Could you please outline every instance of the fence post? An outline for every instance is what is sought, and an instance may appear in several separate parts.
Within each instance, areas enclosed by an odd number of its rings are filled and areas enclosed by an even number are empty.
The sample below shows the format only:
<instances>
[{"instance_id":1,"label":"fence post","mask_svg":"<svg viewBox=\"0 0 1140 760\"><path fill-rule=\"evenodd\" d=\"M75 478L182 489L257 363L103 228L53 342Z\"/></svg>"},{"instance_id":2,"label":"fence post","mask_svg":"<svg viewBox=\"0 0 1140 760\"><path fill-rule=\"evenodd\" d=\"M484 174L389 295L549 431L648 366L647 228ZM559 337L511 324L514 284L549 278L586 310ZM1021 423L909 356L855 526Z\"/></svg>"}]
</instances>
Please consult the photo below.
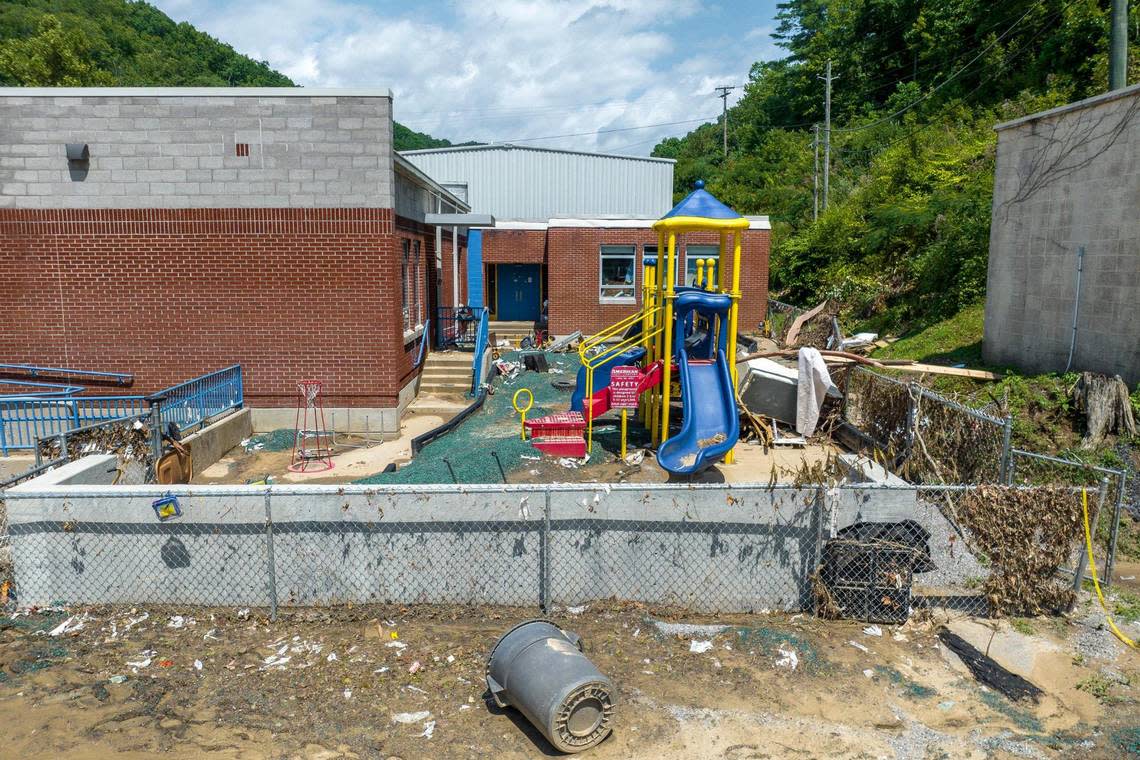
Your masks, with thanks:
<instances>
[{"instance_id":1,"label":"fence post","mask_svg":"<svg viewBox=\"0 0 1140 760\"><path fill-rule=\"evenodd\" d=\"M1004 418L1003 433L1003 445L1000 465L999 478L999 482L1012 486L1012 474L1010 465L1011 451L1012 415L1008 414Z\"/></svg>"},{"instance_id":2,"label":"fence post","mask_svg":"<svg viewBox=\"0 0 1140 760\"><path fill-rule=\"evenodd\" d=\"M276 589L276 575L274 551L273 522L271 508L271 486L267 486L264 497L266 534L267 564L267 590L269 601L271 621L277 622L278 608Z\"/></svg>"},{"instance_id":3,"label":"fence post","mask_svg":"<svg viewBox=\"0 0 1140 760\"><path fill-rule=\"evenodd\" d=\"M549 613L551 607L550 598L550 553L551 499L550 488L545 488L544 493L545 497L544 508L544 518L540 546L540 608L545 613Z\"/></svg>"},{"instance_id":4,"label":"fence post","mask_svg":"<svg viewBox=\"0 0 1140 760\"><path fill-rule=\"evenodd\" d=\"M1104 567L1104 584L1106 588L1111 586L1115 563L1115 557L1127 475L1125 471L1121 471L1118 475L1117 491L1114 504L1112 524Z\"/></svg>"},{"instance_id":5,"label":"fence post","mask_svg":"<svg viewBox=\"0 0 1140 760\"><path fill-rule=\"evenodd\" d=\"M818 573L822 560L822 552L824 540L824 526L827 509L826 490L825 485L821 483L816 486L815 503L815 527L814 560L812 565L809 569L809 575L807 579L807 585L810 590L813 576ZM815 601L815 594L813 590L811 600L813 614L818 614Z\"/></svg>"},{"instance_id":6,"label":"fence post","mask_svg":"<svg viewBox=\"0 0 1140 760\"><path fill-rule=\"evenodd\" d=\"M917 383L913 382L906 385L907 393L907 415L906 430L904 436L904 452L899 456L909 457L914 445L915 438L917 434L917 398L923 394L923 387Z\"/></svg>"},{"instance_id":7,"label":"fence post","mask_svg":"<svg viewBox=\"0 0 1140 760\"><path fill-rule=\"evenodd\" d=\"M1095 513L1092 517L1089 530L1093 545L1095 546L1095 539L1098 520L1107 495L1108 481L1107 477L1102 477L1099 488L1099 495ZM1078 560L1074 580L1074 592L1079 591L1083 580L1086 566L1090 561L1095 562L1095 558L1090 558L1084 541L1084 537L1082 532L1081 550Z\"/></svg>"},{"instance_id":8,"label":"fence post","mask_svg":"<svg viewBox=\"0 0 1140 760\"><path fill-rule=\"evenodd\" d=\"M151 396L146 399L150 407L151 444L152 452L151 474L152 482L157 482L157 468L162 449L161 412L161 396Z\"/></svg>"}]
</instances>

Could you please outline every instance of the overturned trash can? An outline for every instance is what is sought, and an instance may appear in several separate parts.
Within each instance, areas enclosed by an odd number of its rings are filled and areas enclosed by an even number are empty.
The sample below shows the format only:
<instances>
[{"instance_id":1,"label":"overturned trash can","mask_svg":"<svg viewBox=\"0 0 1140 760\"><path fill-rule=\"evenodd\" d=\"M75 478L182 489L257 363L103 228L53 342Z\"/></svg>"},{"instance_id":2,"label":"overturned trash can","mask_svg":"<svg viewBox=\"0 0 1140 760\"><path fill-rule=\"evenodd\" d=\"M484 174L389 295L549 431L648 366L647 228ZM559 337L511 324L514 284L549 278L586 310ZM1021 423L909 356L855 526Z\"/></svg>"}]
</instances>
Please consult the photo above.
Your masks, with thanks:
<instances>
[{"instance_id":1,"label":"overturned trash can","mask_svg":"<svg viewBox=\"0 0 1140 760\"><path fill-rule=\"evenodd\" d=\"M487 685L498 707L514 706L560 751L574 753L593 747L609 736L614 705L614 686L582 652L580 639L576 634L565 632L549 621L538 619L518 624L501 637L489 656L486 668Z\"/></svg>"}]
</instances>

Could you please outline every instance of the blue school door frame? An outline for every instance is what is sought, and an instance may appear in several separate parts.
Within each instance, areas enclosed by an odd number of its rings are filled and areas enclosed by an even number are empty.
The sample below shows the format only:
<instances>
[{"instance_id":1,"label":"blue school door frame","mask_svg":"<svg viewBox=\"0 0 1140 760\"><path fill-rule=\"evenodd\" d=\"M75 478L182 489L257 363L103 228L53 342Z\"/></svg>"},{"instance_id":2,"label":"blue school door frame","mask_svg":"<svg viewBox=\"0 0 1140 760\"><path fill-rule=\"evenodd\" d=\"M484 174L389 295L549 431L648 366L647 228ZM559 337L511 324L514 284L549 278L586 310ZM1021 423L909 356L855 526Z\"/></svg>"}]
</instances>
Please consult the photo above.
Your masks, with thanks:
<instances>
[{"instance_id":1,"label":"blue school door frame","mask_svg":"<svg viewBox=\"0 0 1140 760\"><path fill-rule=\"evenodd\" d=\"M530 264L500 264L496 266L497 288L497 300L496 319L502 321L535 321L540 317L542 292L540 265Z\"/></svg>"}]
</instances>

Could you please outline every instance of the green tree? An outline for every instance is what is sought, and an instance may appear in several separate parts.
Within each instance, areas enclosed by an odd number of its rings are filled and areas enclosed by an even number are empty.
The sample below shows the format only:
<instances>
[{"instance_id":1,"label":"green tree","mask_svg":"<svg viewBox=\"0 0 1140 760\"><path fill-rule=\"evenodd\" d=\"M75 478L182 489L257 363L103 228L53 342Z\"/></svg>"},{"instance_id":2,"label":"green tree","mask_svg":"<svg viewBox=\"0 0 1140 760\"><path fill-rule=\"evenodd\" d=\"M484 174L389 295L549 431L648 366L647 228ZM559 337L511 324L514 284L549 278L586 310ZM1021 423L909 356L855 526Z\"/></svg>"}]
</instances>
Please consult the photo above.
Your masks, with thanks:
<instances>
[{"instance_id":1,"label":"green tree","mask_svg":"<svg viewBox=\"0 0 1140 760\"><path fill-rule=\"evenodd\" d=\"M113 80L110 74L97 68L91 61L98 46L75 29L65 29L55 15L45 15L40 21L36 36L24 39L12 39L0 41L0 76L6 83L28 86L99 86L112 84Z\"/></svg>"}]
</instances>

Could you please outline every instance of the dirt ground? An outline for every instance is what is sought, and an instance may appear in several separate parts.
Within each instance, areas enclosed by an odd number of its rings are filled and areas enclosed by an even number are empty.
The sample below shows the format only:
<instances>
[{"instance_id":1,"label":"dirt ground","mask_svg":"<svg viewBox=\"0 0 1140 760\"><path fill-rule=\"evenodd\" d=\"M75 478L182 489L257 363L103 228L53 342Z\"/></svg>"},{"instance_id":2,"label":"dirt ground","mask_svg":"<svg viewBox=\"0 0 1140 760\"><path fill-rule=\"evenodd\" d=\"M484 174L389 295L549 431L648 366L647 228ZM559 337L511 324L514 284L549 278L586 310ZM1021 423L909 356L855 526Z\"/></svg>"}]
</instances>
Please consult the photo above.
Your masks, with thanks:
<instances>
[{"instance_id":1,"label":"dirt ground","mask_svg":"<svg viewBox=\"0 0 1140 760\"><path fill-rule=\"evenodd\" d=\"M233 758L534 758L556 753L515 710L499 710L485 700L484 660L499 635L533 611L502 608L359 608L287 611L273 623L261 611L72 609L0 618L0 706L7 756L24 758L181 757ZM978 758L1045 757L1118 758L1140 752L1140 714L1134 701L1140 670L1136 654L1106 643L1093 618L1022 621L1024 635L987 620L1018 653L1029 678L1046 692L1038 704L1013 702L981 686L936 637L937 620L865 631L865 624L782 615L677 618L639 606L606 604L553 614L558 625L582 634L587 654L616 684L619 698L613 735L585 756L596 758Z\"/></svg>"}]
</instances>

